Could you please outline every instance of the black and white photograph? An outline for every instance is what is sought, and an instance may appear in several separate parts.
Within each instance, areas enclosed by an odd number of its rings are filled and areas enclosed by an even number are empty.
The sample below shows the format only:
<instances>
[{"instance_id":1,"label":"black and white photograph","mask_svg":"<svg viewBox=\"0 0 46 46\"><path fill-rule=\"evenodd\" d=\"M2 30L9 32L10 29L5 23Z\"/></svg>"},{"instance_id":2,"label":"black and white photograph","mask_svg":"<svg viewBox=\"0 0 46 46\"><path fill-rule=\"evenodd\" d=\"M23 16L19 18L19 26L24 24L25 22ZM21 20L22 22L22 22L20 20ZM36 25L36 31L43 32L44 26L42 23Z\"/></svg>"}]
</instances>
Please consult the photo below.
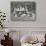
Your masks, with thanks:
<instances>
[{"instance_id":1,"label":"black and white photograph","mask_svg":"<svg viewBox=\"0 0 46 46\"><path fill-rule=\"evenodd\" d=\"M10 16L12 21L32 21L36 19L36 2L31 2L27 1L29 2L23 1L24 2L18 1L13 1L10 3L11 9L10 7L11 12L11 15Z\"/></svg>"}]
</instances>

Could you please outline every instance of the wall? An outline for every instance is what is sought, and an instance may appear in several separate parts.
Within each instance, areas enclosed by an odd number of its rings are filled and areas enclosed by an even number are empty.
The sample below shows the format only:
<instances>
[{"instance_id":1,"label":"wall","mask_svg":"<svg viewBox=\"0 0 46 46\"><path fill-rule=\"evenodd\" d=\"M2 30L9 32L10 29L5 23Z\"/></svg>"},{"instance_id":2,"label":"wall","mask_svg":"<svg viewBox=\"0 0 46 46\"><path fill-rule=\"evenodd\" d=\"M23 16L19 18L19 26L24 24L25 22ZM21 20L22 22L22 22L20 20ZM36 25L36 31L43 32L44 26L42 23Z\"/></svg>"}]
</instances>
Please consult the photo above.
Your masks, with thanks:
<instances>
[{"instance_id":1,"label":"wall","mask_svg":"<svg viewBox=\"0 0 46 46\"><path fill-rule=\"evenodd\" d=\"M5 22L5 25L6 27L46 27L46 5L45 4L46 4L46 0L19 0L19 1L35 1L36 2L36 17L38 17L36 18L36 21L26 21L26 22L25 21L24 22L13 22L10 20L10 3L11 1L16 1L16 0L0 0L0 10L2 10L3 12L6 12L6 15L7 15L7 22ZM18 0L17 1L18 1Z\"/></svg>"}]
</instances>

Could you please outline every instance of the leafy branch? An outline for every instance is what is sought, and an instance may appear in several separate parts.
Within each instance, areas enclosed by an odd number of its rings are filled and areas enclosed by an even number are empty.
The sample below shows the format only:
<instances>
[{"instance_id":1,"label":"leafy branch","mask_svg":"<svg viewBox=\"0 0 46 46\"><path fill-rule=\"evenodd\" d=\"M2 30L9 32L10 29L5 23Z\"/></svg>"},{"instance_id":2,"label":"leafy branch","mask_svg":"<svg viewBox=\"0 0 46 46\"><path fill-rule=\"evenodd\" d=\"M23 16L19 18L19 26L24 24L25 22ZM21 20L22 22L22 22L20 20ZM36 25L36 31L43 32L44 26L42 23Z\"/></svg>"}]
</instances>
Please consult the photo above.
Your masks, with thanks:
<instances>
[{"instance_id":1,"label":"leafy branch","mask_svg":"<svg viewBox=\"0 0 46 46\"><path fill-rule=\"evenodd\" d=\"M3 29L3 22L6 20L6 16L4 12L0 12L0 25Z\"/></svg>"}]
</instances>

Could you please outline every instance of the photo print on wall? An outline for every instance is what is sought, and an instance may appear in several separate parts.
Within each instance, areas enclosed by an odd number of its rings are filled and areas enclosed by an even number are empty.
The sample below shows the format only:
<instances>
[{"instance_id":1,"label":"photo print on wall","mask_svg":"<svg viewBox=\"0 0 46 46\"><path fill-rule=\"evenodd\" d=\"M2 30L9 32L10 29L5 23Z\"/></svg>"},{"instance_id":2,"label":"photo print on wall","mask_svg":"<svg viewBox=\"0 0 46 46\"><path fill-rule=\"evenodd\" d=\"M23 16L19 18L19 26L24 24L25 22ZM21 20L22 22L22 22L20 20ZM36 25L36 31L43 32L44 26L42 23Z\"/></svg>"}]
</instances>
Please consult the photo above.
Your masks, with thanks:
<instances>
[{"instance_id":1,"label":"photo print on wall","mask_svg":"<svg viewBox=\"0 0 46 46\"><path fill-rule=\"evenodd\" d=\"M28 1L29 2L25 1L21 2L22 1L11 1L11 5L10 3L11 8L11 12L10 16L12 21L35 21L36 19L36 2L32 2Z\"/></svg>"}]
</instances>

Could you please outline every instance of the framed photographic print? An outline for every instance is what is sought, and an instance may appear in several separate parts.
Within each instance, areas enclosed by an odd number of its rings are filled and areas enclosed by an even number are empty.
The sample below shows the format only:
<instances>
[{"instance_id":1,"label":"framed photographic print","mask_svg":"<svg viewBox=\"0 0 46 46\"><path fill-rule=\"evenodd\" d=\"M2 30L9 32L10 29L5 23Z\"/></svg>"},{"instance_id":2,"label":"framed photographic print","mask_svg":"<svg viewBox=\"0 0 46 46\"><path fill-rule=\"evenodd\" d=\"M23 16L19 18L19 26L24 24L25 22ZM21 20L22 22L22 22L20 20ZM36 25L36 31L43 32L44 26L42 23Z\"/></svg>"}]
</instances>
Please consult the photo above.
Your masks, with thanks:
<instances>
[{"instance_id":1,"label":"framed photographic print","mask_svg":"<svg viewBox=\"0 0 46 46\"><path fill-rule=\"evenodd\" d=\"M12 21L32 21L36 20L36 2L25 1L21 2L23 1L12 1L10 5L11 7L11 15L10 16Z\"/></svg>"},{"instance_id":2,"label":"framed photographic print","mask_svg":"<svg viewBox=\"0 0 46 46\"><path fill-rule=\"evenodd\" d=\"M4 27L9 27L7 28L12 27L10 28L17 27L26 27L30 28L30 27L34 29L34 28L38 27L38 30L40 30L39 26L40 27L42 27L41 30L43 27L46 27L46 5L45 7L46 1L44 0L8 0L10 1L6 0L8 1L3 1L3 5L1 0L0 3L0 7L1 11L5 12L6 14L6 20L4 24ZM1 16L0 20L2 18Z\"/></svg>"}]
</instances>

